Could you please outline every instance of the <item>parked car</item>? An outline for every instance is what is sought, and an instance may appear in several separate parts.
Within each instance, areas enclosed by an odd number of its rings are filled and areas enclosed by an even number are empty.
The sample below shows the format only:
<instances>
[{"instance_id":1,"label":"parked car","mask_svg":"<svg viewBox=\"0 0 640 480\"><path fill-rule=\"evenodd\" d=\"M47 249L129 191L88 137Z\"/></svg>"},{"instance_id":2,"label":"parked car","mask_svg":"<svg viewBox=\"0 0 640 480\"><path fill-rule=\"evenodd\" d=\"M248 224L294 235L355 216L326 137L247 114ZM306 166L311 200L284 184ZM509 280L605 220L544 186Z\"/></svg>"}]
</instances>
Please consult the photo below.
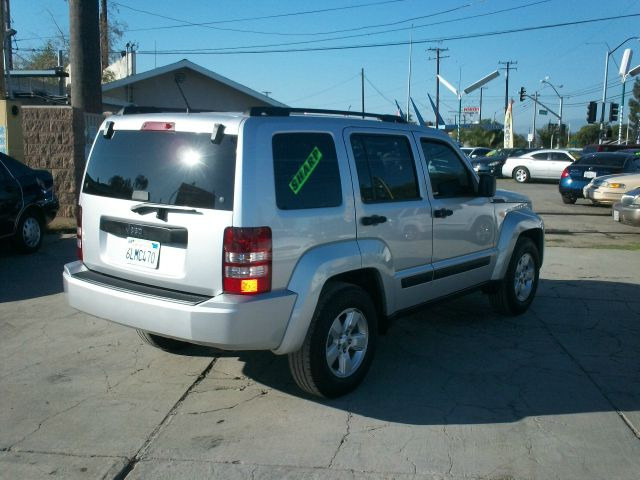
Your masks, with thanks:
<instances>
[{"instance_id":1,"label":"parked car","mask_svg":"<svg viewBox=\"0 0 640 480\"><path fill-rule=\"evenodd\" d=\"M620 201L623 194L627 191L640 187L640 173L636 174L608 175L595 178L583 188L583 196L591 201L595 204L602 204L611 205Z\"/></svg>"},{"instance_id":2,"label":"parked car","mask_svg":"<svg viewBox=\"0 0 640 480\"><path fill-rule=\"evenodd\" d=\"M46 170L34 170L14 158L0 152L0 239L10 238L21 253L31 253L36 251L41 247L45 225L54 219L59 208L59 203L55 194L52 173Z\"/></svg>"},{"instance_id":3,"label":"parked car","mask_svg":"<svg viewBox=\"0 0 640 480\"><path fill-rule=\"evenodd\" d=\"M504 149L491 150L486 156L476 157L471 159L472 166L477 173L487 173L499 177L501 176L502 166L508 157L516 157L536 150L535 149L523 148L502 148Z\"/></svg>"},{"instance_id":4,"label":"parked car","mask_svg":"<svg viewBox=\"0 0 640 480\"><path fill-rule=\"evenodd\" d=\"M613 219L616 221L635 226L640 226L640 188L636 188L623 194L619 203L614 203L612 211Z\"/></svg>"},{"instance_id":5,"label":"parked car","mask_svg":"<svg viewBox=\"0 0 640 480\"><path fill-rule=\"evenodd\" d=\"M378 329L383 329L388 318L407 309L469 289L484 288L496 310L508 314L522 314L534 299L544 250L544 224L525 196L495 189L495 177L474 174L469 161L444 132L403 122L394 116L368 115L376 120L355 119L352 112L260 107L243 114L206 113L196 114L168 113L111 116L102 124L91 151L79 198L78 261L64 265L64 285L70 305L88 313L138 330L143 341L165 350L180 350L191 342L231 350L266 350L288 355L292 377L305 392L332 398L354 389L363 379L373 359Z\"/></svg>"},{"instance_id":6,"label":"parked car","mask_svg":"<svg viewBox=\"0 0 640 480\"><path fill-rule=\"evenodd\" d=\"M461 149L465 155L470 158L474 158L478 157L483 156L490 152L491 150L490 148L482 147L462 147Z\"/></svg>"},{"instance_id":7,"label":"parked car","mask_svg":"<svg viewBox=\"0 0 640 480\"><path fill-rule=\"evenodd\" d=\"M559 186L559 191L563 201L566 204L572 204L576 202L577 198L585 198L585 188L593 179L616 174L640 172L640 157L628 154L615 152L603 152L601 153L594 153L585 155L569 166L562 172Z\"/></svg>"},{"instance_id":8,"label":"parked car","mask_svg":"<svg viewBox=\"0 0 640 480\"><path fill-rule=\"evenodd\" d=\"M518 183L526 183L533 179L548 179L559 180L562 172L565 168L573 163L578 157L577 153L566 150L549 150L539 150L516 157L509 157L505 162L502 168L502 175L506 177L513 177Z\"/></svg>"},{"instance_id":9,"label":"parked car","mask_svg":"<svg viewBox=\"0 0 640 480\"><path fill-rule=\"evenodd\" d=\"M594 153L599 152L613 152L628 149L639 149L640 145L636 144L629 144L627 145L623 144L611 143L609 144L592 144L584 146L582 150L582 154Z\"/></svg>"}]
</instances>

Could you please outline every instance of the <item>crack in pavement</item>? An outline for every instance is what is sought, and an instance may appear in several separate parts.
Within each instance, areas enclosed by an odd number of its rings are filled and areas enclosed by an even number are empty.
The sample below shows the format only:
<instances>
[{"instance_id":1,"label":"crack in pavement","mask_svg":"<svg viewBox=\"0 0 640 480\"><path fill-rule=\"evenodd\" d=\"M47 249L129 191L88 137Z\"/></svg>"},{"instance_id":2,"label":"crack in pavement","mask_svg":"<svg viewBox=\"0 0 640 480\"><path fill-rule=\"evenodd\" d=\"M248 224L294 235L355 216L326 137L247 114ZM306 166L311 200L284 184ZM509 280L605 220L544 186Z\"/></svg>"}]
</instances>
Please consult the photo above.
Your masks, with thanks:
<instances>
[{"instance_id":1,"label":"crack in pavement","mask_svg":"<svg viewBox=\"0 0 640 480\"><path fill-rule=\"evenodd\" d=\"M261 398L269 393L269 390L263 389L257 394L247 399L238 402L233 405L226 407L222 407L214 409L202 411L192 412L186 412L187 415L197 415L217 412L221 411L234 409L240 405L247 403L257 398Z\"/></svg>"},{"instance_id":2,"label":"crack in pavement","mask_svg":"<svg viewBox=\"0 0 640 480\"><path fill-rule=\"evenodd\" d=\"M335 460L338 454L350 433L351 426L350 423L354 414L350 411L348 411L346 423L346 432L342 437L338 446L334 454L331 459L327 468L332 468Z\"/></svg>"},{"instance_id":3,"label":"crack in pavement","mask_svg":"<svg viewBox=\"0 0 640 480\"><path fill-rule=\"evenodd\" d=\"M217 359L215 356L203 370L172 407L162 420L147 437L143 444L138 450L133 457L131 457L127 463L113 478L113 480L124 480L135 467L149 448L151 444L158 436L163 428L168 425L188 396L206 377L213 368Z\"/></svg>"}]
</instances>

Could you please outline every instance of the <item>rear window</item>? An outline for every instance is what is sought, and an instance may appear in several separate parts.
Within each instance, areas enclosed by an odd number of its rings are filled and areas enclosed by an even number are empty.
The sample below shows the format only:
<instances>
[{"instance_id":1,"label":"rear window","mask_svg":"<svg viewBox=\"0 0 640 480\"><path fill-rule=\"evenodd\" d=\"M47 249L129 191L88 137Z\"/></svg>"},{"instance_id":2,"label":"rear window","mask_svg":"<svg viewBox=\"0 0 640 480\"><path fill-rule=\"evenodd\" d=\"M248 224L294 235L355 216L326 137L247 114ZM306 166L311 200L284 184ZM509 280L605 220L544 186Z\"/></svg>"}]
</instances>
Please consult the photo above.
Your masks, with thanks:
<instances>
[{"instance_id":1,"label":"rear window","mask_svg":"<svg viewBox=\"0 0 640 480\"><path fill-rule=\"evenodd\" d=\"M618 167L623 167L628 158L624 156L614 155L604 156L606 155L588 155L582 157L575 162L574 165L587 166L595 166Z\"/></svg>"},{"instance_id":2,"label":"rear window","mask_svg":"<svg viewBox=\"0 0 640 480\"><path fill-rule=\"evenodd\" d=\"M272 142L274 169L276 202L278 209L287 210L336 207L342 204L342 190L336 150L333 138L329 133L297 133L283 133L274 135Z\"/></svg>"},{"instance_id":3,"label":"rear window","mask_svg":"<svg viewBox=\"0 0 640 480\"><path fill-rule=\"evenodd\" d=\"M83 185L83 193L119 199L145 201L161 204L232 211L233 201L237 136L226 134L220 144L212 144L210 133L137 131L116 130L110 140L99 134L89 161Z\"/></svg>"}]
</instances>

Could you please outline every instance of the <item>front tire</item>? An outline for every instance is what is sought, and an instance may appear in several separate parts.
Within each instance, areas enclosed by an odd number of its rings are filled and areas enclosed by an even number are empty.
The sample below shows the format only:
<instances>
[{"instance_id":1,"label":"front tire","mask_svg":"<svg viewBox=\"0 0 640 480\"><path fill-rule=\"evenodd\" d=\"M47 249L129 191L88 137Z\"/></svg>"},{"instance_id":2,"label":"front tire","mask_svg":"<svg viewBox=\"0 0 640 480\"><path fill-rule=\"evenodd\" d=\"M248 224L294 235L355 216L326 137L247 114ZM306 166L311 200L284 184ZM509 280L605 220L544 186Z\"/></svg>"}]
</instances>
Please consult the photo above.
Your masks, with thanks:
<instances>
[{"instance_id":1,"label":"front tire","mask_svg":"<svg viewBox=\"0 0 640 480\"><path fill-rule=\"evenodd\" d=\"M190 343L154 334L137 328L136 330L141 339L147 344L164 351L172 353L178 353L192 345Z\"/></svg>"},{"instance_id":2,"label":"front tire","mask_svg":"<svg viewBox=\"0 0 640 480\"><path fill-rule=\"evenodd\" d=\"M329 398L334 398L345 394L356 388L363 380L371 364L375 352L377 335L377 316L375 308L369 296L362 288L346 283L333 283L327 287L320 298L301 349L288 355L290 370L295 381L302 390L314 395Z\"/></svg>"},{"instance_id":3,"label":"front tire","mask_svg":"<svg viewBox=\"0 0 640 480\"><path fill-rule=\"evenodd\" d=\"M525 312L532 302L536 292L539 280L540 258L538 250L533 241L526 237L521 237L517 242L504 278L498 284L493 292L489 293L489 299L494 309L499 313L510 315L517 315Z\"/></svg>"},{"instance_id":4,"label":"front tire","mask_svg":"<svg viewBox=\"0 0 640 480\"><path fill-rule=\"evenodd\" d=\"M519 166L514 169L513 174L513 178L519 183L526 183L530 181L530 173L527 168L522 166Z\"/></svg>"},{"instance_id":5,"label":"front tire","mask_svg":"<svg viewBox=\"0 0 640 480\"><path fill-rule=\"evenodd\" d=\"M20 220L14 238L14 243L19 252L27 254L36 252L42 245L44 224L41 218L35 210L28 210Z\"/></svg>"}]
</instances>

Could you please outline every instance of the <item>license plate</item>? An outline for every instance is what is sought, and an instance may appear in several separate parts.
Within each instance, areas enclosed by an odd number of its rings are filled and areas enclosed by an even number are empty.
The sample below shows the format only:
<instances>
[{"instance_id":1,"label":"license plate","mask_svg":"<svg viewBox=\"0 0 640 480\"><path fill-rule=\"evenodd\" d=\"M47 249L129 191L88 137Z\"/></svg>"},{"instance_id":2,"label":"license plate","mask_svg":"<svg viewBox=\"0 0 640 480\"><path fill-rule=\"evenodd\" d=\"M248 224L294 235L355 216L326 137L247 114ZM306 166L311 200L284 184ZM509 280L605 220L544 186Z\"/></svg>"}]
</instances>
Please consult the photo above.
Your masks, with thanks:
<instances>
[{"instance_id":1,"label":"license plate","mask_svg":"<svg viewBox=\"0 0 640 480\"><path fill-rule=\"evenodd\" d=\"M593 171L585 171L583 174L584 178L595 178L597 175L597 173Z\"/></svg>"},{"instance_id":2,"label":"license plate","mask_svg":"<svg viewBox=\"0 0 640 480\"><path fill-rule=\"evenodd\" d=\"M620 212L616 210L613 210L613 217L614 221L620 221Z\"/></svg>"},{"instance_id":3,"label":"license plate","mask_svg":"<svg viewBox=\"0 0 640 480\"><path fill-rule=\"evenodd\" d=\"M144 267L152 269L157 269L161 246L159 242L135 238L127 237L126 241L126 245L124 253L124 259L125 263Z\"/></svg>"}]
</instances>

